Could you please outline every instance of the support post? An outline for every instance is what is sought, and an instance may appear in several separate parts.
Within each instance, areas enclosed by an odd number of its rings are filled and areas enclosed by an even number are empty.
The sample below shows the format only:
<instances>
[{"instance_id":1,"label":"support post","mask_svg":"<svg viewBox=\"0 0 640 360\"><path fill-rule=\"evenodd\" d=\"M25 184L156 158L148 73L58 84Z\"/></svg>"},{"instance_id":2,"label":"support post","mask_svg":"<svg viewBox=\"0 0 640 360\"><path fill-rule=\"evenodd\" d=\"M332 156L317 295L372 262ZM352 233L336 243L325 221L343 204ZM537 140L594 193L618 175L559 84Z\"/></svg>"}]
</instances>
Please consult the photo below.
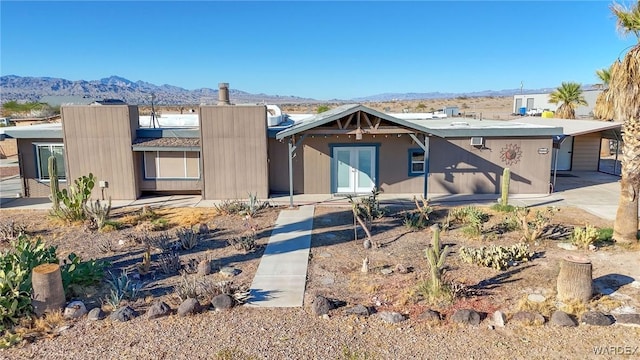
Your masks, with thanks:
<instances>
[{"instance_id":1,"label":"support post","mask_svg":"<svg viewBox=\"0 0 640 360\"><path fill-rule=\"evenodd\" d=\"M295 155L294 153L297 148L302 142L307 135L302 135L296 143L293 135L289 138L288 145L288 154L289 176L289 186L290 208L294 208L293 201L293 158Z\"/></svg>"},{"instance_id":2,"label":"support post","mask_svg":"<svg viewBox=\"0 0 640 360\"><path fill-rule=\"evenodd\" d=\"M289 187L290 203L289 207L293 209L293 154L294 150L295 152L295 147L294 143L293 136L289 138L288 145L288 156L289 178Z\"/></svg>"}]
</instances>

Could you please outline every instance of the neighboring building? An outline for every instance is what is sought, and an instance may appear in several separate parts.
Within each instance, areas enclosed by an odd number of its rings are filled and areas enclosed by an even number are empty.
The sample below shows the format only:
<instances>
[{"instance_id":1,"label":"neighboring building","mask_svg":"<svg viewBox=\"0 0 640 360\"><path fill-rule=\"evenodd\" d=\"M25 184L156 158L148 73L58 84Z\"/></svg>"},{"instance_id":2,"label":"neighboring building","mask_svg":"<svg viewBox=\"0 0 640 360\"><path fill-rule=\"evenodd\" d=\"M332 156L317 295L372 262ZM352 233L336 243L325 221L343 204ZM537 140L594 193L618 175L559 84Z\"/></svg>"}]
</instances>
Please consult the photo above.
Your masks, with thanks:
<instances>
[{"instance_id":1,"label":"neighboring building","mask_svg":"<svg viewBox=\"0 0 640 360\"><path fill-rule=\"evenodd\" d=\"M560 104L553 104L549 102L549 93L543 93L541 94L534 94L514 95L513 114L520 114L520 109L524 108L528 111L534 109L549 110L555 112ZM576 109L576 117L593 117L593 112L598 94L602 92L602 90L584 90L582 94L588 105L584 106L578 106Z\"/></svg>"},{"instance_id":2,"label":"neighboring building","mask_svg":"<svg viewBox=\"0 0 640 360\"><path fill-rule=\"evenodd\" d=\"M50 154L57 157L62 180L74 179L90 172L103 181L104 189L96 187L94 196L106 196L115 199L135 199L146 193L201 194L204 199L240 199L252 192L262 199L277 193L342 195L370 192L375 186L388 194L496 194L500 192L500 179L505 166L511 169L511 194L545 194L549 191L553 138L564 134L561 127L516 122L450 118L423 120L395 117L358 104L344 105L319 114L292 116L275 112L263 105L228 105L228 92L221 88L219 105L200 106L197 126L149 128L149 119L142 128L137 106L124 105L102 106L62 106L62 124L50 124L19 129L5 129L6 136L17 139L25 196L46 198L49 194L49 176L46 164Z\"/></svg>"},{"instance_id":3,"label":"neighboring building","mask_svg":"<svg viewBox=\"0 0 640 360\"><path fill-rule=\"evenodd\" d=\"M88 105L101 99L88 96L57 96L54 95L50 96L42 96L39 101L41 103L45 103L53 107L61 106L66 105Z\"/></svg>"},{"instance_id":4,"label":"neighboring building","mask_svg":"<svg viewBox=\"0 0 640 360\"><path fill-rule=\"evenodd\" d=\"M19 117L15 117L10 120L14 125L18 127L23 126L30 126L40 124L52 123L56 123L60 122L61 118L60 114L55 114L57 115L53 115L45 117L27 117L21 118Z\"/></svg>"}]
</instances>

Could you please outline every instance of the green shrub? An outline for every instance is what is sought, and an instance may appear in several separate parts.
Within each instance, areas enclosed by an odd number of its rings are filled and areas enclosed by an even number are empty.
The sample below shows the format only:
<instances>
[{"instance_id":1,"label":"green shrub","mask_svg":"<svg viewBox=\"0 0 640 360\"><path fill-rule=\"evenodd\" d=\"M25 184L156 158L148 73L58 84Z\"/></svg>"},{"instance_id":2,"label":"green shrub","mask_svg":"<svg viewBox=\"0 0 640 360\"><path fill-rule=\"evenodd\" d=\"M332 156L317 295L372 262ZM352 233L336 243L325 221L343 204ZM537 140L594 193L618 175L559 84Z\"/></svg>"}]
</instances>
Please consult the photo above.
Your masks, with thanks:
<instances>
[{"instance_id":1,"label":"green shrub","mask_svg":"<svg viewBox=\"0 0 640 360\"><path fill-rule=\"evenodd\" d=\"M510 213L515 211L516 207L512 205L506 204L508 205L504 205L500 203L497 203L491 206L491 209L495 211L502 212Z\"/></svg>"},{"instance_id":2,"label":"green shrub","mask_svg":"<svg viewBox=\"0 0 640 360\"><path fill-rule=\"evenodd\" d=\"M482 247L476 249L463 247L460 249L459 256L465 262L493 268L497 270L504 270L508 268L512 262L521 261L528 261L533 257L534 253L529 251L528 245L523 243L519 243L509 247L498 246Z\"/></svg>"},{"instance_id":3,"label":"green shrub","mask_svg":"<svg viewBox=\"0 0 640 360\"><path fill-rule=\"evenodd\" d=\"M70 253L65 260L61 270L62 274L63 286L65 290L65 293L69 295L69 290L71 285L86 286L94 285L101 282L104 276L104 270L109 264L108 262L91 259L87 261L82 261L82 259L74 253Z\"/></svg>"},{"instance_id":4,"label":"green shrub","mask_svg":"<svg viewBox=\"0 0 640 360\"><path fill-rule=\"evenodd\" d=\"M33 241L23 234L18 239L11 242L11 248L0 255L0 331L2 331L18 322L20 318L30 315L32 310L31 301L32 286L31 279L31 273L33 268L41 264L48 263L59 263L55 254L56 248L52 246L49 247L39 238Z\"/></svg>"},{"instance_id":5,"label":"green shrub","mask_svg":"<svg viewBox=\"0 0 640 360\"><path fill-rule=\"evenodd\" d=\"M412 211L404 213L403 218L403 223L406 228L410 230L420 230L425 228L428 224L428 222L422 214L416 211Z\"/></svg>"},{"instance_id":6,"label":"green shrub","mask_svg":"<svg viewBox=\"0 0 640 360\"><path fill-rule=\"evenodd\" d=\"M121 302L124 300L134 301L137 297L141 288L141 284L130 279L126 270L122 270L120 276L115 276L113 273L109 272L111 279L106 282L111 286L110 293L105 300L106 303L111 306L114 310L120 307Z\"/></svg>"},{"instance_id":7,"label":"green shrub","mask_svg":"<svg viewBox=\"0 0 640 360\"><path fill-rule=\"evenodd\" d=\"M55 216L68 221L74 221L85 220L87 216L85 209L86 204L91 195L91 192L95 184L96 179L92 173L87 176L81 176L74 181L75 185L71 185L67 188L57 192L57 197L60 202L60 207L56 210L52 210L52 214Z\"/></svg>"},{"instance_id":8,"label":"green shrub","mask_svg":"<svg viewBox=\"0 0 640 360\"><path fill-rule=\"evenodd\" d=\"M572 244L585 249L588 249L590 245L594 244L598 239L600 235L598 231L593 225L588 225L584 228L580 227L575 227L573 231L572 240Z\"/></svg>"}]
</instances>

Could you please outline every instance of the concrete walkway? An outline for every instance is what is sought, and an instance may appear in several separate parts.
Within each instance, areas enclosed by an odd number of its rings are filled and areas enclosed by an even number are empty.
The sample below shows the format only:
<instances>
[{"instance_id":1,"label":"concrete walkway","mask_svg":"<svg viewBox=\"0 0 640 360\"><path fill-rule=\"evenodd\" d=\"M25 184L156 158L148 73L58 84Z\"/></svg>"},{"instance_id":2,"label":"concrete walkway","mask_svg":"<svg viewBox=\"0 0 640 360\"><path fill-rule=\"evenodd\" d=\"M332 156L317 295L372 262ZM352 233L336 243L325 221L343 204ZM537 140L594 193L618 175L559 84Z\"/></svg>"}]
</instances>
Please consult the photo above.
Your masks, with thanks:
<instances>
[{"instance_id":1,"label":"concrete walkway","mask_svg":"<svg viewBox=\"0 0 640 360\"><path fill-rule=\"evenodd\" d=\"M279 215L267 246L262 257L250 290L252 297L247 305L259 307L301 307L303 303L305 288L314 212L314 206L303 206L293 210L282 210Z\"/></svg>"}]
</instances>

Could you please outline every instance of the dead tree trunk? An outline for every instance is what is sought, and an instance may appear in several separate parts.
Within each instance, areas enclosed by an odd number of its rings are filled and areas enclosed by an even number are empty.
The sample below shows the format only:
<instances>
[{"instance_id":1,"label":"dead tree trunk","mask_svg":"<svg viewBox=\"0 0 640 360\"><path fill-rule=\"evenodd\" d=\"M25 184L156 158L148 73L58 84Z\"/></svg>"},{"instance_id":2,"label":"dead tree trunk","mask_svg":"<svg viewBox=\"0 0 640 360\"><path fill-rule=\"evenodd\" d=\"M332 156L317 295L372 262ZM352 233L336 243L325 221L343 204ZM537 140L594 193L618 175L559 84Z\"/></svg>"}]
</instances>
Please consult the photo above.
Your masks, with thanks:
<instances>
[{"instance_id":1,"label":"dead tree trunk","mask_svg":"<svg viewBox=\"0 0 640 360\"><path fill-rule=\"evenodd\" d=\"M62 282L60 267L58 264L42 264L32 269L32 285L33 289L32 304L34 311L37 316L41 316L47 311L51 311L60 310L64 308L66 301L65 295Z\"/></svg>"},{"instance_id":2,"label":"dead tree trunk","mask_svg":"<svg viewBox=\"0 0 640 360\"><path fill-rule=\"evenodd\" d=\"M570 255L561 260L560 266L560 270L557 281L557 290L559 300L563 301L578 300L584 302L588 302L592 296L592 264L588 259Z\"/></svg>"}]
</instances>

